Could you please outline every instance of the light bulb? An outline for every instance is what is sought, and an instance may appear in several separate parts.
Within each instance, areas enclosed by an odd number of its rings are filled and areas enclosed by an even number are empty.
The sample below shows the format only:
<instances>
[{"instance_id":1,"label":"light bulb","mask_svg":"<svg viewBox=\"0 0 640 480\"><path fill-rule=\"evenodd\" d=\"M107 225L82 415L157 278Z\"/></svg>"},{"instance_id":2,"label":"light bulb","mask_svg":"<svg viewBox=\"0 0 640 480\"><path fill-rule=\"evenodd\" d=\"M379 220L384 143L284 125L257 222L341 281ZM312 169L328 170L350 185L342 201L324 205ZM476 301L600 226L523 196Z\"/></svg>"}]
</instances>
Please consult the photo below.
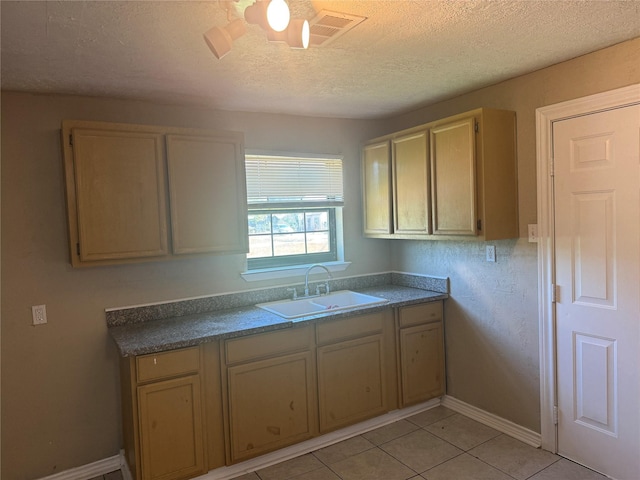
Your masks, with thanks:
<instances>
[{"instance_id":1,"label":"light bulb","mask_svg":"<svg viewBox=\"0 0 640 480\"><path fill-rule=\"evenodd\" d=\"M285 0L271 0L267 8L267 19L270 27L277 32L283 32L287 27L290 20L290 13L289 8Z\"/></svg>"},{"instance_id":2,"label":"light bulb","mask_svg":"<svg viewBox=\"0 0 640 480\"><path fill-rule=\"evenodd\" d=\"M310 35L310 28L309 24L307 20L304 20L303 26L302 29L302 44L304 49L307 49L309 45Z\"/></svg>"}]
</instances>

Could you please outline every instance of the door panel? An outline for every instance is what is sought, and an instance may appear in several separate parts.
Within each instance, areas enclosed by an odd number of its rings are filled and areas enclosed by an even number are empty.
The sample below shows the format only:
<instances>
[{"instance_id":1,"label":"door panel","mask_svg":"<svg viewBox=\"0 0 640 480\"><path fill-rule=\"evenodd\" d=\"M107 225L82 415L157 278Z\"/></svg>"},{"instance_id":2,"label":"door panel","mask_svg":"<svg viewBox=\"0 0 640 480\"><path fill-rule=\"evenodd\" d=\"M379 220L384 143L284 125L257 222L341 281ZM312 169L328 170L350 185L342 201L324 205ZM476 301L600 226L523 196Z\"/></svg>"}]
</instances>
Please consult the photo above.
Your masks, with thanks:
<instances>
[{"instance_id":1,"label":"door panel","mask_svg":"<svg viewBox=\"0 0 640 480\"><path fill-rule=\"evenodd\" d=\"M392 141L393 155L394 232L402 234L430 234L429 176L427 152L427 130L396 138Z\"/></svg>"},{"instance_id":2,"label":"door panel","mask_svg":"<svg viewBox=\"0 0 640 480\"><path fill-rule=\"evenodd\" d=\"M320 431L324 433L342 427L379 415L387 411L387 400L385 394L385 373L383 336L379 334L317 348Z\"/></svg>"},{"instance_id":3,"label":"door panel","mask_svg":"<svg viewBox=\"0 0 640 480\"><path fill-rule=\"evenodd\" d=\"M307 351L280 357L247 363L228 368L229 419L230 425L231 459L235 462L263 454L311 438L314 433L313 413L315 409L311 352Z\"/></svg>"},{"instance_id":4,"label":"door panel","mask_svg":"<svg viewBox=\"0 0 640 480\"><path fill-rule=\"evenodd\" d=\"M363 187L364 191L363 200L364 230L365 234L391 234L391 216L390 155L390 146L388 141L365 146L363 150Z\"/></svg>"},{"instance_id":5,"label":"door panel","mask_svg":"<svg viewBox=\"0 0 640 480\"><path fill-rule=\"evenodd\" d=\"M236 137L193 136L185 135L167 135L167 158L170 193L171 227L174 254L184 254L214 252L219 253L248 253L247 213L244 162L241 145Z\"/></svg>"},{"instance_id":6,"label":"door panel","mask_svg":"<svg viewBox=\"0 0 640 480\"><path fill-rule=\"evenodd\" d=\"M433 234L438 235L476 235L477 218L476 195L476 159L475 136L475 118L471 117L435 127L430 130Z\"/></svg>"},{"instance_id":7,"label":"door panel","mask_svg":"<svg viewBox=\"0 0 640 480\"><path fill-rule=\"evenodd\" d=\"M555 261L558 296L556 304L557 378L558 406L558 453L615 478L623 479L640 478L640 407L640 384L638 372L640 359L640 106L631 106L555 122L553 130L554 142Z\"/></svg>"},{"instance_id":8,"label":"door panel","mask_svg":"<svg viewBox=\"0 0 640 480\"><path fill-rule=\"evenodd\" d=\"M164 154L161 135L157 133L109 131L82 129L74 129L74 170L75 174L80 261L85 262L133 258L162 256L168 254L165 190L166 177L164 169Z\"/></svg>"}]
</instances>

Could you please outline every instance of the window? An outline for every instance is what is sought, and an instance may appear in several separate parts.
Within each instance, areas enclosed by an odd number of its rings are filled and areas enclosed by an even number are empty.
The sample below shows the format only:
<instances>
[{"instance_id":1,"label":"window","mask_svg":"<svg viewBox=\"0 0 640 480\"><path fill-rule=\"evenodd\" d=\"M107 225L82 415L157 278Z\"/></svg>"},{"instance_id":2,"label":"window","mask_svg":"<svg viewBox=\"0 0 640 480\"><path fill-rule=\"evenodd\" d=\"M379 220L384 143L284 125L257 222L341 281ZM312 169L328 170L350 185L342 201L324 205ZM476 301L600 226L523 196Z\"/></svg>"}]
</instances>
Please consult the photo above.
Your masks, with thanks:
<instances>
[{"instance_id":1,"label":"window","mask_svg":"<svg viewBox=\"0 0 640 480\"><path fill-rule=\"evenodd\" d=\"M297 156L246 155L249 239L250 251L247 257L249 270L333 261L338 260L337 211L343 204L342 160L338 158L313 158Z\"/></svg>"}]
</instances>

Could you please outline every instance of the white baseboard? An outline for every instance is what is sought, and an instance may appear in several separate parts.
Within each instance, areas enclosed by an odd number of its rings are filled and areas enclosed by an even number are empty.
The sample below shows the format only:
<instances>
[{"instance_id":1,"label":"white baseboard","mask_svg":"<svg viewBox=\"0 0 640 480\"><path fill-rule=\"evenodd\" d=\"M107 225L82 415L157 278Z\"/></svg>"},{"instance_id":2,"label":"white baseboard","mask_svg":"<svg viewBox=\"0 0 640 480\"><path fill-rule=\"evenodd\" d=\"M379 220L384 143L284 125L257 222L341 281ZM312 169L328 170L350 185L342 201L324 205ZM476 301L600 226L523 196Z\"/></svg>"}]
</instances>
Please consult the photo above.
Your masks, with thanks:
<instances>
[{"instance_id":1,"label":"white baseboard","mask_svg":"<svg viewBox=\"0 0 640 480\"><path fill-rule=\"evenodd\" d=\"M123 456L120 454L82 466L63 471L59 473L44 477L40 480L88 480L121 469Z\"/></svg>"},{"instance_id":2,"label":"white baseboard","mask_svg":"<svg viewBox=\"0 0 640 480\"><path fill-rule=\"evenodd\" d=\"M490 413L450 396L443 396L442 405L503 433L523 442L529 445L537 448L541 446L541 434L533 431Z\"/></svg>"},{"instance_id":3,"label":"white baseboard","mask_svg":"<svg viewBox=\"0 0 640 480\"><path fill-rule=\"evenodd\" d=\"M126 460L126 456L125 455L124 450L121 450L121 471L123 479L124 480L133 480L133 475L132 475Z\"/></svg>"}]
</instances>

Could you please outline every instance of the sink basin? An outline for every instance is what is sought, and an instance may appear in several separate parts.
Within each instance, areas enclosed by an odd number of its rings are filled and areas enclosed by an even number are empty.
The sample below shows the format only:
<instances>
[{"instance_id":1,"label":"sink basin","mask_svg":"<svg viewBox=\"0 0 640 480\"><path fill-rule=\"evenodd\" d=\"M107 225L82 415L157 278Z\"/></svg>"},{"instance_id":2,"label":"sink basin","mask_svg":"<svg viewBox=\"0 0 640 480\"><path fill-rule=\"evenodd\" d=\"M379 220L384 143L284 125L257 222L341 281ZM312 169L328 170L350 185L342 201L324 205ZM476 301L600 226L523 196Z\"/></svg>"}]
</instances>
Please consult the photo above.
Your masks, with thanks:
<instances>
[{"instance_id":1,"label":"sink basin","mask_svg":"<svg viewBox=\"0 0 640 480\"><path fill-rule=\"evenodd\" d=\"M321 305L326 309L334 310L379 304L383 304L388 302L388 300L382 298L346 290L310 299L315 304Z\"/></svg>"},{"instance_id":2,"label":"sink basin","mask_svg":"<svg viewBox=\"0 0 640 480\"><path fill-rule=\"evenodd\" d=\"M326 307L312 303L309 299L303 299L301 300L285 300L261 304L257 304L256 306L287 319L300 317L322 312L326 310Z\"/></svg>"},{"instance_id":3,"label":"sink basin","mask_svg":"<svg viewBox=\"0 0 640 480\"><path fill-rule=\"evenodd\" d=\"M322 313L329 311L338 311L361 307L387 303L389 301L382 298L346 290L321 296L296 300L287 300L258 304L256 306L287 319L290 319Z\"/></svg>"}]
</instances>

